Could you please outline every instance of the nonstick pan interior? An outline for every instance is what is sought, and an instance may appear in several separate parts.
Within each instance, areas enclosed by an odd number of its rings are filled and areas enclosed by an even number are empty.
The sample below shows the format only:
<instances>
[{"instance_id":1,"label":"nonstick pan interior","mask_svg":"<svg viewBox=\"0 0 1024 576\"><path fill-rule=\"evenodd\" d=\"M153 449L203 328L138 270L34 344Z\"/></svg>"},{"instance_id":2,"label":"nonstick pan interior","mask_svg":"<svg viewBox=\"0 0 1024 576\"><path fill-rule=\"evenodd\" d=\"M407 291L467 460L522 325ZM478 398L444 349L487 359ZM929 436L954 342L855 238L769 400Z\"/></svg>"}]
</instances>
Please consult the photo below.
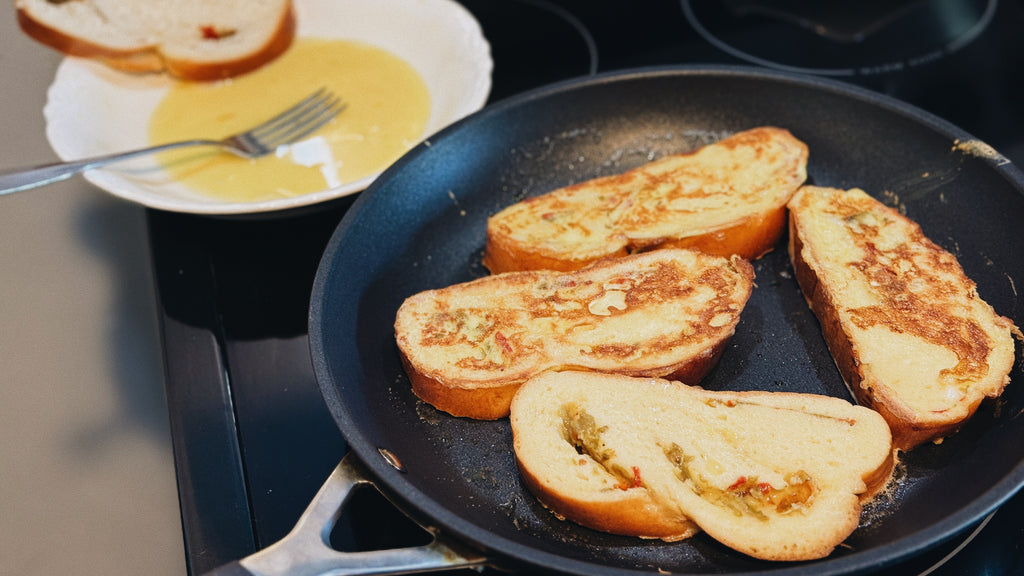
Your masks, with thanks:
<instances>
[{"instance_id":1,"label":"nonstick pan interior","mask_svg":"<svg viewBox=\"0 0 1024 576\"><path fill-rule=\"evenodd\" d=\"M394 314L404 298L416 292L486 275L480 263L487 217L508 204L579 180L620 172L665 154L688 150L733 132L761 125L785 127L810 146L809 184L861 188L916 219L929 237L956 255L983 297L1000 313L1020 324L1016 283L1024 277L1024 199L1021 173L1003 158L952 125L904 104L838 83L746 68L681 67L638 70L557 84L495 104L436 135L403 157L357 200L336 231L324 255L311 299L310 335L314 364L324 397L348 443L400 507L449 536L486 552L507 569L525 566L579 574L654 572L753 574L853 574L888 565L952 538L983 518L1024 483L1024 380L1018 360L1003 398L985 402L968 426L940 444L928 444L902 456L895 486L865 511L860 528L826 560L798 564L761 562L733 552L703 534L676 544L612 536L558 520L519 485L507 420L481 422L451 417L416 399L401 367L393 334ZM754 262L757 286L727 351L701 385L708 389L800 391L850 398L792 274L783 239L773 252ZM400 473L381 458L380 448L395 454L404 466Z\"/></svg>"}]
</instances>

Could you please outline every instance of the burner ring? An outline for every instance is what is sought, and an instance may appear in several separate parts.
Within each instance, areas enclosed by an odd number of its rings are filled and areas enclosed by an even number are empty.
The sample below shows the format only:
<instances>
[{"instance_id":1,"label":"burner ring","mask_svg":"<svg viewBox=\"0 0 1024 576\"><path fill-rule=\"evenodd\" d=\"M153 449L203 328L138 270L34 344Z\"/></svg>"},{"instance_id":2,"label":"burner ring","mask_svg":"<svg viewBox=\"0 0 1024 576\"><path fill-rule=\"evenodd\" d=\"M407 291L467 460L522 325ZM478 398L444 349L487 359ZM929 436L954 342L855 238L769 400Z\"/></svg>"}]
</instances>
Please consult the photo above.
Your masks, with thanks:
<instances>
[{"instance_id":1,"label":"burner ring","mask_svg":"<svg viewBox=\"0 0 1024 576\"><path fill-rule=\"evenodd\" d=\"M838 77L873 76L894 73L935 62L963 48L977 38L991 24L999 0L938 0L866 3L874 13L862 15L859 28L844 27L842 14L823 12L815 1L807 3L764 0L730 0L719 2L680 0L687 21L700 36L719 50L746 62L783 71ZM840 3L844 7L857 4Z\"/></svg>"}]
</instances>

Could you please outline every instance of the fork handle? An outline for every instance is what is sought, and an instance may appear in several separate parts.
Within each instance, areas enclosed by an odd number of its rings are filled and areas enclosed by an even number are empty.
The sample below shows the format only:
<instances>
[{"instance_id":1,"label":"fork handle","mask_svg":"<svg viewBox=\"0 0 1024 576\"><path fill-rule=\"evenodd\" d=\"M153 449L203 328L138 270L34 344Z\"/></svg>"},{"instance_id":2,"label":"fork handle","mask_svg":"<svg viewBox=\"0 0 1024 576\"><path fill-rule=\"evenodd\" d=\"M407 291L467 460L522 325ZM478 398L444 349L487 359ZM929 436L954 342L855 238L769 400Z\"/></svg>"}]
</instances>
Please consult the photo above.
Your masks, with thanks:
<instances>
[{"instance_id":1,"label":"fork handle","mask_svg":"<svg viewBox=\"0 0 1024 576\"><path fill-rule=\"evenodd\" d=\"M172 149L195 146L219 146L219 142L212 140L196 139L160 145L137 150L88 158L75 161L61 162L23 169L10 169L0 171L0 195L12 193L33 188L67 179L73 175L112 163Z\"/></svg>"}]
</instances>

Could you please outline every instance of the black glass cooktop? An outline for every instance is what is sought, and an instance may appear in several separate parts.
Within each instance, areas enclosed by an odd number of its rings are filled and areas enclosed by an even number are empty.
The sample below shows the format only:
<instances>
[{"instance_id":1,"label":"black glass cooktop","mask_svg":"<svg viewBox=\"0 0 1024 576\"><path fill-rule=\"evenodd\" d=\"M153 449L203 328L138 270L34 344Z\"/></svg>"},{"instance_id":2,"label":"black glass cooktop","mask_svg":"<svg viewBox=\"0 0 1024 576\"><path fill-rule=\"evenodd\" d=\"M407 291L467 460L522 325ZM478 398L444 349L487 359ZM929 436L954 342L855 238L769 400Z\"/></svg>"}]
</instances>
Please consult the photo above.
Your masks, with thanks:
<instances>
[{"instance_id":1,"label":"black glass cooktop","mask_svg":"<svg viewBox=\"0 0 1024 576\"><path fill-rule=\"evenodd\" d=\"M306 326L310 293L320 254L354 197L349 197L303 212L256 218L211 218L149 210L148 222L164 348L167 393L189 572L198 574L261 549L286 535L347 448L321 398L310 362ZM1019 165L1024 159L1024 6L1019 0L913 0L862 3L863 13L843 13L857 2L802 2L798 0L642 0L636 3L593 0L463 0L483 26L495 63L491 102L554 81L640 66L692 63L750 64L834 76L911 102L973 133ZM882 574L1024 574L1024 496L1018 495L988 519L953 540ZM332 539L341 550L375 549L413 543L424 535L381 499L370 493L349 506Z\"/></svg>"}]
</instances>

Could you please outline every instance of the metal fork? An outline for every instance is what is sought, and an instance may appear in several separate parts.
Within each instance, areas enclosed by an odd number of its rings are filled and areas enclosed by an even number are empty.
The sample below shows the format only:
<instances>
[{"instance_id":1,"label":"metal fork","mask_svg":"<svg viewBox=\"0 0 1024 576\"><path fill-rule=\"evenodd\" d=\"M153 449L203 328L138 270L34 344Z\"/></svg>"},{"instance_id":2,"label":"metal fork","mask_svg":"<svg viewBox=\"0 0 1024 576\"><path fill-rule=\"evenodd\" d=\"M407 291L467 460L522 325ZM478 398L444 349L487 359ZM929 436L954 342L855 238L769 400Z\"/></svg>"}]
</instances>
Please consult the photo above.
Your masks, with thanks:
<instances>
[{"instance_id":1,"label":"metal fork","mask_svg":"<svg viewBox=\"0 0 1024 576\"><path fill-rule=\"evenodd\" d=\"M0 171L0 195L24 190L64 180L75 174L139 156L185 147L202 146L216 146L244 158L256 158L269 154L280 146L295 142L310 134L334 118L345 108L345 104L328 90L321 88L272 118L248 130L220 140L206 139L195 139L165 144L132 151L40 166L32 168Z\"/></svg>"}]
</instances>

